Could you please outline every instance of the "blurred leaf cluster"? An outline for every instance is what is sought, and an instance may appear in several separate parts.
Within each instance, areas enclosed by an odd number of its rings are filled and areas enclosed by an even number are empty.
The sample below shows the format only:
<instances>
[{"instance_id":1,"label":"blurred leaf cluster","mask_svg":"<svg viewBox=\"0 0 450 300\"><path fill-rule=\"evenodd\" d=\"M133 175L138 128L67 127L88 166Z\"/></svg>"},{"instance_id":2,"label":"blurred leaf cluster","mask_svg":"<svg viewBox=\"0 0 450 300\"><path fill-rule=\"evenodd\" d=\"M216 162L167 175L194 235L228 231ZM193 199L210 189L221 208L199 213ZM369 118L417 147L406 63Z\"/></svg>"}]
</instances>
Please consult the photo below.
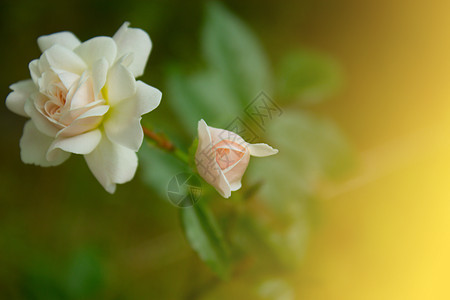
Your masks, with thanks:
<instances>
[{"instance_id":1,"label":"blurred leaf cluster","mask_svg":"<svg viewBox=\"0 0 450 300\"><path fill-rule=\"evenodd\" d=\"M347 171L352 162L352 151L345 138L331 121L314 116L305 110L311 105L329 99L342 85L342 72L338 63L329 56L301 48L290 52L280 59L274 72L264 50L256 37L248 27L220 3L212 2L207 5L205 21L200 35L203 64L194 71L187 72L181 63L168 65L167 71L167 100L175 117L171 122L179 124L185 131L184 138L174 134L174 138L179 140L179 147L186 149L196 136L197 122L202 118L213 127L226 128L236 118L242 120L263 139L257 142L267 142L280 150L279 154L264 160L252 159L241 190L233 193L230 199L224 200L205 182L202 201L194 207L180 209L181 219L187 239L202 260L222 279L251 280L250 287L251 299L282 299L294 299L288 283L279 276L273 279L273 273L285 274L301 263L307 248L309 233L318 217L314 209L318 183L325 178L335 179ZM173 158L152 147L146 147L142 152L144 180L163 195L170 177L187 170ZM282 110L281 116L274 116L262 129L245 112L245 108L262 92L269 96ZM217 284L211 284L205 293L207 299L229 299ZM163 165L175 166L164 170Z\"/></svg>"},{"instance_id":2,"label":"blurred leaf cluster","mask_svg":"<svg viewBox=\"0 0 450 300\"><path fill-rule=\"evenodd\" d=\"M37 259L32 262L25 274L23 274L22 285L23 296L27 299L45 300L62 299L83 299L100 297L102 289L104 285L103 281L105 277L104 270L99 254L93 249L86 248L73 252L70 258L65 262L61 262L57 269L49 262L53 259L43 254Z\"/></svg>"}]
</instances>

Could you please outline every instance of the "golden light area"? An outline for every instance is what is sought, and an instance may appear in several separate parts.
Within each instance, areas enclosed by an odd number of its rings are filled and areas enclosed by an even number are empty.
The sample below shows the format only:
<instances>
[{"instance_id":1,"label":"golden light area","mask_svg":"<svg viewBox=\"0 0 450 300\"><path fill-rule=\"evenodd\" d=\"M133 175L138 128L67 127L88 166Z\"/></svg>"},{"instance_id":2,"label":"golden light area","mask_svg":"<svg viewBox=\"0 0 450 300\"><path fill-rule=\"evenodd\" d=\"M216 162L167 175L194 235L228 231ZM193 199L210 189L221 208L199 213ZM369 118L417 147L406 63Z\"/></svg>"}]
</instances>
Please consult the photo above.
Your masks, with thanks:
<instances>
[{"instance_id":1,"label":"golden light area","mask_svg":"<svg viewBox=\"0 0 450 300\"><path fill-rule=\"evenodd\" d=\"M359 165L347 179L337 184L323 184L320 206L323 214L320 225L313 233L310 247L306 260L299 273L296 291L298 299L450 299L450 165L450 19L448 15L450 5L449 1L345 1L331 4L328 10L317 12L320 16L307 27L315 29L307 37L312 43L323 46L336 52L346 68L347 86L335 101L322 105L320 111L332 116L348 135L358 152Z\"/></svg>"}]
</instances>

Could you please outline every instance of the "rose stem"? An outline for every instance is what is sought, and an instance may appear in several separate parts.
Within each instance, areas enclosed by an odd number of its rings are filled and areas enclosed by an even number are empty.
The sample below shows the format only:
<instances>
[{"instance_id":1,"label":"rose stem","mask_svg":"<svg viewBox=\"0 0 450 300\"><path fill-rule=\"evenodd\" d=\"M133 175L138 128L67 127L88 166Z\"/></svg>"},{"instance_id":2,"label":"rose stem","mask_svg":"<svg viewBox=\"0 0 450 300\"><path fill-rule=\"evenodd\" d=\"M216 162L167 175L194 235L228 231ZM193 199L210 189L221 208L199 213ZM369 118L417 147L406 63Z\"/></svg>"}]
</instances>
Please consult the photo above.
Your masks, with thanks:
<instances>
[{"instance_id":1,"label":"rose stem","mask_svg":"<svg viewBox=\"0 0 450 300\"><path fill-rule=\"evenodd\" d=\"M188 155L182 151L178 148L174 146L172 142L162 135L159 135L148 128L147 128L143 126L143 131L145 136L151 140L155 142L158 147L166 151L174 154L177 158L186 163L188 163Z\"/></svg>"}]
</instances>

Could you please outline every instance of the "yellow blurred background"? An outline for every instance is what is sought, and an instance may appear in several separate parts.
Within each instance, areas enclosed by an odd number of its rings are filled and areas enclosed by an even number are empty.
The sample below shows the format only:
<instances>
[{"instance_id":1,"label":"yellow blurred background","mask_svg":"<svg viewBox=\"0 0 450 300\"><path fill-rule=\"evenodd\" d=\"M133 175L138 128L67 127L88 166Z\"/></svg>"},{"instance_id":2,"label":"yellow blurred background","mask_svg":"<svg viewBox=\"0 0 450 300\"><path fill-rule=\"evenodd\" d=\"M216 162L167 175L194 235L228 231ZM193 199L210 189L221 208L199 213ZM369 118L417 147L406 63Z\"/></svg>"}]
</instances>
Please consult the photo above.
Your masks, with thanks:
<instances>
[{"instance_id":1,"label":"yellow blurred background","mask_svg":"<svg viewBox=\"0 0 450 300\"><path fill-rule=\"evenodd\" d=\"M351 178L337 185L323 185L321 205L323 212L323 222L313 236L305 264L298 277L297 299L450 299L450 179L450 120L450 19L448 15L450 2L446 1L323 1L306 26L307 40L312 44L326 49L337 56L346 68L347 86L334 102L324 104L319 110L337 121L358 149L360 164Z\"/></svg>"}]
</instances>

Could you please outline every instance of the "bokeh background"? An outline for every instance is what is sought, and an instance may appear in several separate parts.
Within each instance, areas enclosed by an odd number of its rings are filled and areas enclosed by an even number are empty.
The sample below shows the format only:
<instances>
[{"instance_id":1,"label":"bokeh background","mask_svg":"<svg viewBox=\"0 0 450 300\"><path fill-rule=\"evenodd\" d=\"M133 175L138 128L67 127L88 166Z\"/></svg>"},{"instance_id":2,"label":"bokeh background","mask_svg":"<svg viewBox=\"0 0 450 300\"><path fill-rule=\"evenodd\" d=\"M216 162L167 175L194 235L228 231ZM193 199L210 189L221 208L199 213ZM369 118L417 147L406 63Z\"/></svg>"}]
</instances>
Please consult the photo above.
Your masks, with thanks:
<instances>
[{"instance_id":1,"label":"bokeh background","mask_svg":"<svg viewBox=\"0 0 450 300\"><path fill-rule=\"evenodd\" d=\"M196 101L198 89L213 103L228 101L223 86L204 85L204 75L216 70L204 50L205 33L213 27L211 36L220 36L222 8L225 12L225 22L240 20L228 40L213 53L220 54L230 40L268 64L257 70L271 73L270 96L283 108L283 115L269 123L260 137L281 150L277 157L254 161L247 175L248 186L256 188L231 201L211 196L210 202L222 228L232 242L233 264L228 278L222 280L200 260L185 238L178 209L166 201L164 183L180 169L164 153L145 143L140 153L141 164L134 181L119 187L115 195L108 195L95 180L81 157L73 157L61 167L45 168L25 165L20 161L19 142L25 120L0 106L1 145L0 186L0 299L450 299L450 183L449 135L450 23L448 1L331 0L271 1L225 1L216 11L204 1L22 1L0 1L0 32L3 40L0 49L0 96L6 100L10 84L29 77L27 63L40 55L36 42L38 36L64 30L72 30L82 41L97 35L112 35L125 20L149 32L154 46L143 80L162 90L164 97L160 107L143 120L148 126L163 131L186 151L195 133L189 116L206 112L209 124L224 127L227 119L243 110L238 104L224 119L208 107L182 117L177 101ZM195 84L194 99L182 98ZM234 207L239 207L242 218L233 217ZM230 55L228 65L237 62Z\"/></svg>"}]
</instances>

